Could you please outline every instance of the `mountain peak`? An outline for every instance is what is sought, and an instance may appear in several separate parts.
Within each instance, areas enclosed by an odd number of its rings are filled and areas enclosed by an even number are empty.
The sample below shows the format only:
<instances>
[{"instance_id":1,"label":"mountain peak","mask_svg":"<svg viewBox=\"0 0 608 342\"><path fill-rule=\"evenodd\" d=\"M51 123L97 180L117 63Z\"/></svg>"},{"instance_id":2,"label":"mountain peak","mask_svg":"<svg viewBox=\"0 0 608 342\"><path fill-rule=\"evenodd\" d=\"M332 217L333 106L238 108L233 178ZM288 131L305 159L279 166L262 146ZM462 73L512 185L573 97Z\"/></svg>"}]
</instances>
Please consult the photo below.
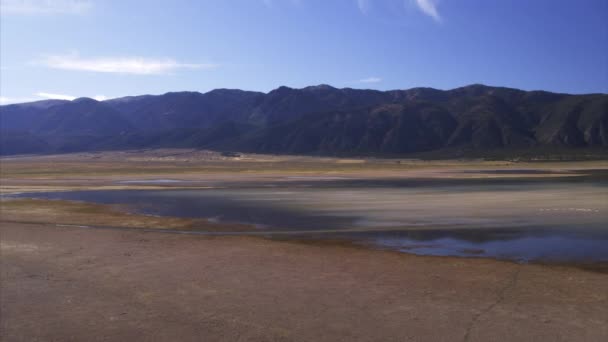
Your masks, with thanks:
<instances>
[{"instance_id":1,"label":"mountain peak","mask_svg":"<svg viewBox=\"0 0 608 342\"><path fill-rule=\"evenodd\" d=\"M267 94L284 94L290 92L294 90L295 89L287 86L281 86L271 91Z\"/></svg>"},{"instance_id":2,"label":"mountain peak","mask_svg":"<svg viewBox=\"0 0 608 342\"><path fill-rule=\"evenodd\" d=\"M309 86L301 89L303 90L316 91L332 90L336 90L338 89L327 84L318 84L320 85Z\"/></svg>"},{"instance_id":3,"label":"mountain peak","mask_svg":"<svg viewBox=\"0 0 608 342\"><path fill-rule=\"evenodd\" d=\"M81 98L77 98L71 101L74 103L95 103L100 102L96 100L91 98L85 97L79 97Z\"/></svg>"}]
</instances>

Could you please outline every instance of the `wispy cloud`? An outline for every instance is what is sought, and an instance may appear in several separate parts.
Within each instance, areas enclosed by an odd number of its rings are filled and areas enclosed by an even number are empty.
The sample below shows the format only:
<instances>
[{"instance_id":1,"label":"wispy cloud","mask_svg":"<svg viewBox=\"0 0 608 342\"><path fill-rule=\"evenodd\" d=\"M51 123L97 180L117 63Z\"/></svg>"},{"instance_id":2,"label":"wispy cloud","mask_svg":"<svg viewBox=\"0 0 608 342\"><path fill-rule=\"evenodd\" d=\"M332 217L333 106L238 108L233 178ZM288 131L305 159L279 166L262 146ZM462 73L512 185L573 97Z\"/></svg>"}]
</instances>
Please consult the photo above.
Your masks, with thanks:
<instances>
[{"instance_id":1,"label":"wispy cloud","mask_svg":"<svg viewBox=\"0 0 608 342\"><path fill-rule=\"evenodd\" d=\"M382 81L382 78L376 77L370 77L366 78L358 80L359 83L378 83Z\"/></svg>"},{"instance_id":2,"label":"wispy cloud","mask_svg":"<svg viewBox=\"0 0 608 342\"><path fill-rule=\"evenodd\" d=\"M441 17L438 12L437 7L437 0L415 0L418 7L423 13L431 17L437 22L441 22Z\"/></svg>"},{"instance_id":3,"label":"wispy cloud","mask_svg":"<svg viewBox=\"0 0 608 342\"><path fill-rule=\"evenodd\" d=\"M35 95L45 99L70 100L69 101L76 99L78 97L74 96L61 94L57 94L44 92L39 92L35 94Z\"/></svg>"},{"instance_id":4,"label":"wispy cloud","mask_svg":"<svg viewBox=\"0 0 608 342\"><path fill-rule=\"evenodd\" d=\"M0 14L42 15L55 14L82 14L90 10L93 6L92 2L88 0L0 0Z\"/></svg>"},{"instance_id":5,"label":"wispy cloud","mask_svg":"<svg viewBox=\"0 0 608 342\"><path fill-rule=\"evenodd\" d=\"M38 100L40 100L39 98L27 97L10 97L0 96L0 105L3 105L17 103L30 102Z\"/></svg>"},{"instance_id":6,"label":"wispy cloud","mask_svg":"<svg viewBox=\"0 0 608 342\"><path fill-rule=\"evenodd\" d=\"M75 96L62 94L58 94L43 92L37 92L36 95L43 98L50 99L68 100L71 101L79 97ZM108 97L104 95L94 95L96 96L92 96L92 98L98 101L103 101L108 99Z\"/></svg>"},{"instance_id":7,"label":"wispy cloud","mask_svg":"<svg viewBox=\"0 0 608 342\"><path fill-rule=\"evenodd\" d=\"M0 105L31 102L43 100L48 100L52 99L57 100L67 100L71 101L79 97L70 95L44 92L39 92L30 97L0 97ZM104 101L110 98L104 95L96 95L91 97L98 101Z\"/></svg>"},{"instance_id":8,"label":"wispy cloud","mask_svg":"<svg viewBox=\"0 0 608 342\"><path fill-rule=\"evenodd\" d=\"M370 8L370 1L372 0L356 0L357 5L361 13L366 14L367 14Z\"/></svg>"},{"instance_id":9,"label":"wispy cloud","mask_svg":"<svg viewBox=\"0 0 608 342\"><path fill-rule=\"evenodd\" d=\"M68 55L50 55L35 64L40 64L50 68L67 70L97 72L102 73L115 73L145 75L152 75L169 74L179 69L210 69L217 68L218 64L200 63L181 63L169 58L163 59L153 59L138 57L106 57L82 58L77 54L70 54Z\"/></svg>"}]
</instances>

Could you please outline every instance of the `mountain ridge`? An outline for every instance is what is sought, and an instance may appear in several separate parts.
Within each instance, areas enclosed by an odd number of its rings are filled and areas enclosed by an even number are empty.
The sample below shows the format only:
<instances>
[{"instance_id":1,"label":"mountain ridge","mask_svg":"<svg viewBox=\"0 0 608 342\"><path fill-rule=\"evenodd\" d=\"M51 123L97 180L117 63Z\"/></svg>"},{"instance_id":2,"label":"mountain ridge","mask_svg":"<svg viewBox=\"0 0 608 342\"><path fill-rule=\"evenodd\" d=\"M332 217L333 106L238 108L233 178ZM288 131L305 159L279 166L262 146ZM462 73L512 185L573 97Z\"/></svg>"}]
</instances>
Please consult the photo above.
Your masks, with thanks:
<instances>
[{"instance_id":1,"label":"mountain ridge","mask_svg":"<svg viewBox=\"0 0 608 342\"><path fill-rule=\"evenodd\" d=\"M208 92L170 92L160 95L129 96L101 101L85 98L72 101L52 100L0 106L0 152L5 155L28 153L58 153L91 150L166 147L188 147L271 153L288 153L325 155L353 154L402 155L447 150L470 150L480 154L510 149L606 149L608 145L608 94L586 94L576 95L543 91L526 91L514 88L488 86L477 84L446 90L423 87L383 91L366 89L338 88L322 84L300 88L280 87L266 93L236 89L215 89Z\"/></svg>"}]
</instances>

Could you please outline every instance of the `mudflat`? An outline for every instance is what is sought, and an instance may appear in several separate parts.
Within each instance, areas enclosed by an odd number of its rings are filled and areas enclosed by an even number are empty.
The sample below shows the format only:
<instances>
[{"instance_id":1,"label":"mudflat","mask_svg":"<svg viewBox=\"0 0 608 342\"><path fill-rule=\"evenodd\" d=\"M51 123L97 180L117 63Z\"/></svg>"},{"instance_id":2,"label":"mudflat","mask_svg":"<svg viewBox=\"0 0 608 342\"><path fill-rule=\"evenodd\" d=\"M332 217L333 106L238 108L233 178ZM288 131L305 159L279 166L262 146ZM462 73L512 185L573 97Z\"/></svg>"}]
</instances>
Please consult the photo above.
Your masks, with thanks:
<instances>
[{"instance_id":1,"label":"mudflat","mask_svg":"<svg viewBox=\"0 0 608 342\"><path fill-rule=\"evenodd\" d=\"M180 218L147 216L126 212L117 207L78 202L18 199L0 201L0 311L0 332L2 341L119 341L130 340L171 341L354 341L604 341L608 339L608 272L561 265L524 264L481 258L431 257L367 248L340 241L276 240L247 236L210 236L177 234L152 230L161 227L178 232L199 229L217 232L243 231L246 227ZM525 163L495 162L360 160L257 156L234 160L209 153L186 151L140 152L2 159L2 189L4 193L63 190L130 189L168 189L200 187L229 182L287 181L335 177L358 178L454 178L515 177L524 173L528 177L569 177L572 170L607 168L607 162L573 163Z\"/></svg>"},{"instance_id":2,"label":"mudflat","mask_svg":"<svg viewBox=\"0 0 608 342\"><path fill-rule=\"evenodd\" d=\"M569 267L520 264L492 260L443 257L422 257L393 252L326 244L320 245L273 241L249 237L207 237L132 231L102 230L32 224L3 223L0 229L2 281L1 289L2 341L132 340L167 341L270 341L408 341L604 341L608 336L608 275Z\"/></svg>"}]
</instances>

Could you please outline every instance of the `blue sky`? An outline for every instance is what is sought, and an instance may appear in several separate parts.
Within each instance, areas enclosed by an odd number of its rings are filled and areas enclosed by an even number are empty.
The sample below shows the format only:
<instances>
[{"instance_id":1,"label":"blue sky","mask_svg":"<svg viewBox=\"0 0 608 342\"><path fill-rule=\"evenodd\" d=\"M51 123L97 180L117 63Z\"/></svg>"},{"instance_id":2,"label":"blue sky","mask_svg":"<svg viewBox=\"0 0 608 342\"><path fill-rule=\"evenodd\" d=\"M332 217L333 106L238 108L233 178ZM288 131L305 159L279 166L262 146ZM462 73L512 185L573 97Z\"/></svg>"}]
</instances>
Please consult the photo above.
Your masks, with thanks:
<instances>
[{"instance_id":1,"label":"blue sky","mask_svg":"<svg viewBox=\"0 0 608 342\"><path fill-rule=\"evenodd\" d=\"M474 83L572 93L608 92L608 0L202 0L196 1L174 0L123 1L101 0L1 0L0 41L0 100L3 104L49 98L95 97L99 99L186 90L205 92L215 88L233 88L268 91L282 85L301 87L324 83L339 87L368 88L384 90L424 86L447 89Z\"/></svg>"}]
</instances>

